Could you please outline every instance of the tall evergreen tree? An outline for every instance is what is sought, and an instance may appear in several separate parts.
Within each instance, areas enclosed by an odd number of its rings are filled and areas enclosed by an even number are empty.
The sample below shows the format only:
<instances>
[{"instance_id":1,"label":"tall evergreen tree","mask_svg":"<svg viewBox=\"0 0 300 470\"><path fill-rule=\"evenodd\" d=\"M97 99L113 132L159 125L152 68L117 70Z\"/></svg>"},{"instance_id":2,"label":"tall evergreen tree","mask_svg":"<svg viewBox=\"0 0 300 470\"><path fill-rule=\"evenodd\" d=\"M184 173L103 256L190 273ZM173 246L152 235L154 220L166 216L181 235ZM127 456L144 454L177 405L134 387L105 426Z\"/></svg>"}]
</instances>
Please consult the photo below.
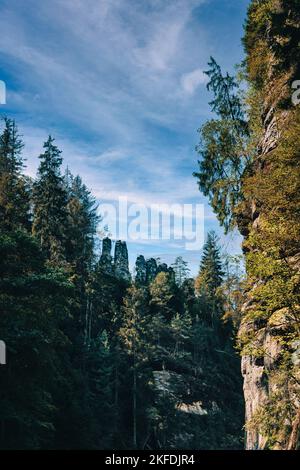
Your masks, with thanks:
<instances>
[{"instance_id":1,"label":"tall evergreen tree","mask_svg":"<svg viewBox=\"0 0 300 470\"><path fill-rule=\"evenodd\" d=\"M19 228L21 227L29 229L29 188L28 181L21 173L24 164L21 154L24 145L20 136L14 120L3 118L4 126L0 139L0 223L2 228L6 229Z\"/></svg>"},{"instance_id":2,"label":"tall evergreen tree","mask_svg":"<svg viewBox=\"0 0 300 470\"><path fill-rule=\"evenodd\" d=\"M141 400L138 404L139 391L142 387L141 381L145 379L143 373L143 363L147 357L146 350L146 331L148 307L147 300L144 289L134 286L128 289L127 294L124 300L124 306L122 310L123 314L123 325L120 330L120 335L122 339L131 360L132 380L132 448L137 449L139 440L138 435L141 431L138 427L138 416L139 412L138 408L142 405ZM146 406L144 401L143 406Z\"/></svg>"},{"instance_id":3,"label":"tall evergreen tree","mask_svg":"<svg viewBox=\"0 0 300 470\"><path fill-rule=\"evenodd\" d=\"M175 274L175 279L179 287L180 286L181 287L187 278L190 271L188 267L188 263L186 261L182 260L184 259L180 256L175 259L175 261L172 266Z\"/></svg>"},{"instance_id":4,"label":"tall evergreen tree","mask_svg":"<svg viewBox=\"0 0 300 470\"><path fill-rule=\"evenodd\" d=\"M203 253L200 265L199 277L198 279L200 283L199 287L203 286L208 295L212 298L216 293L217 289L221 286L224 274L222 265L222 261L220 252L220 248L218 244L218 238L214 231L208 233L206 242L203 249Z\"/></svg>"},{"instance_id":5,"label":"tall evergreen tree","mask_svg":"<svg viewBox=\"0 0 300 470\"><path fill-rule=\"evenodd\" d=\"M200 142L196 149L201 158L198 162L199 171L194 174L198 181L199 189L208 197L212 207L225 231L230 230L235 223L234 211L243 198L241 190L241 178L249 164L249 159L247 150L248 128L244 116L242 103L236 91L238 86L234 78L228 74L223 75L220 67L212 57L209 63L209 69L206 73L210 79L207 86L208 90L213 92L214 98L210 103L212 110L217 115L217 119L213 119L204 124L198 131L200 135Z\"/></svg>"},{"instance_id":6,"label":"tall evergreen tree","mask_svg":"<svg viewBox=\"0 0 300 470\"><path fill-rule=\"evenodd\" d=\"M95 199L78 174L75 178L68 169L64 178L67 191L68 199L67 207L68 217L66 257L69 262L73 265L76 273L82 275L91 269L94 257L94 253L95 237L97 228L100 218L97 214L97 207Z\"/></svg>"},{"instance_id":7,"label":"tall evergreen tree","mask_svg":"<svg viewBox=\"0 0 300 470\"><path fill-rule=\"evenodd\" d=\"M62 262L65 258L66 250L67 212L67 194L61 174L60 170L62 162L61 152L54 143L54 139L50 136L44 144L44 153L39 156L40 162L37 179L34 184L33 191L34 212L33 227L33 234L36 236L48 258L53 262Z\"/></svg>"},{"instance_id":8,"label":"tall evergreen tree","mask_svg":"<svg viewBox=\"0 0 300 470\"><path fill-rule=\"evenodd\" d=\"M207 239L203 249L203 253L200 265L199 275L196 280L196 289L208 307L213 322L220 316L222 301L218 295L218 290L221 286L224 274L222 264L220 249L218 245L218 238L214 232L208 232Z\"/></svg>"},{"instance_id":9,"label":"tall evergreen tree","mask_svg":"<svg viewBox=\"0 0 300 470\"><path fill-rule=\"evenodd\" d=\"M151 298L150 303L151 308L154 314L158 313L164 316L168 321L175 315L176 311L176 291L174 283L169 273L165 272L159 272L153 281L150 285L150 294Z\"/></svg>"},{"instance_id":10,"label":"tall evergreen tree","mask_svg":"<svg viewBox=\"0 0 300 470\"><path fill-rule=\"evenodd\" d=\"M0 137L0 147L1 151L0 158L0 171L5 172L16 175L19 175L24 165L23 160L21 156L21 152L24 146L21 138L18 132L18 129L14 120L4 117L3 120L4 124L4 128L1 136Z\"/></svg>"}]
</instances>

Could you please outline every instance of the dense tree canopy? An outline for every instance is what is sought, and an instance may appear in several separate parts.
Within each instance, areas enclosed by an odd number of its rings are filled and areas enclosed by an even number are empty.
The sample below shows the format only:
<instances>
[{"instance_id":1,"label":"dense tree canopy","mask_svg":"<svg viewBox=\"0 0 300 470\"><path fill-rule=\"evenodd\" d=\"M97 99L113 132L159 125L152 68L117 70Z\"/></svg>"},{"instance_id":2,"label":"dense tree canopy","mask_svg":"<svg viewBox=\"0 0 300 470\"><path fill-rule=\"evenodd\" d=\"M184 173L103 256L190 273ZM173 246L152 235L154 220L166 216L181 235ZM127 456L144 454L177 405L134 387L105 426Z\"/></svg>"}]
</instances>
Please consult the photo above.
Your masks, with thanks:
<instances>
[{"instance_id":1,"label":"dense tree canopy","mask_svg":"<svg viewBox=\"0 0 300 470\"><path fill-rule=\"evenodd\" d=\"M106 253L98 259L97 229L100 218L94 198L79 176L73 176L69 169L62 175L62 155L51 136L44 145L36 179L28 185L23 175L22 144L14 122L6 119L0 139L1 174L0 189L2 217L0 227L1 280L0 285L0 320L1 338L7 345L8 364L0 372L0 448L34 449L55 448L65 449L102 448L144 449L193 448L238 448L242 446L241 433L243 411L238 357L234 353L229 332L224 340L221 315L215 316L213 310L218 288L223 282L221 261L216 237L209 235L201 264L203 273L202 286L207 296L198 296L186 262L179 256L172 267L139 257L138 265L141 270L134 281L116 274L115 267L124 265ZM20 205L20 188L27 192ZM225 381L227 389L225 398L220 394ZM106 245L110 248L111 242L106 239Z\"/></svg>"}]
</instances>

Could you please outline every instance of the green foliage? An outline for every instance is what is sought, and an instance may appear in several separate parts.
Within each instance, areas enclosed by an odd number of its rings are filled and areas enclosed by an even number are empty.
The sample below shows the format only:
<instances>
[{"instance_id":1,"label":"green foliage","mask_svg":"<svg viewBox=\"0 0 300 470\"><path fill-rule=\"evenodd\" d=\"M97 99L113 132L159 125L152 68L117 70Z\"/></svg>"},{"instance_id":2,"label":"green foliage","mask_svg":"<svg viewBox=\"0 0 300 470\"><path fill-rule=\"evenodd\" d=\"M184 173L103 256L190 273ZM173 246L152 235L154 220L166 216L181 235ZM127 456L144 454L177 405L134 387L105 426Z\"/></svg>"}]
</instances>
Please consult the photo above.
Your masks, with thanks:
<instances>
[{"instance_id":1,"label":"green foliage","mask_svg":"<svg viewBox=\"0 0 300 470\"><path fill-rule=\"evenodd\" d=\"M203 304L202 315L206 317L213 324L218 323L223 313L223 300L219 293L219 289L223 281L224 273L221 258L220 249L218 245L218 238L214 232L209 232L203 250L199 273L195 283L196 290Z\"/></svg>"},{"instance_id":2,"label":"green foliage","mask_svg":"<svg viewBox=\"0 0 300 470\"><path fill-rule=\"evenodd\" d=\"M227 301L220 304L225 311L224 319L232 319L236 327L241 323L239 338L244 356L252 356L253 365L257 359L264 372L262 387L266 387L266 400L257 409L247 427L264 437L266 448L295 449L299 444L299 374L297 346L299 342L299 238L299 193L299 108L291 109L291 83L299 77L299 38L300 0L253 0L249 6L245 29L244 45L247 54L242 72L248 83L249 88L244 100L248 108L246 124L236 82L227 75L223 76L220 67L211 59L209 73L210 81L208 87L215 94L210 106L220 119L208 121L200 130L201 140L197 149L201 156L197 176L200 190L208 197L213 208L226 231L236 223L245 239L243 246L246 256L246 261L248 301L240 318L242 296L240 280L230 274L217 292ZM199 276L196 285L199 293L207 283Z\"/></svg>"},{"instance_id":3,"label":"green foliage","mask_svg":"<svg viewBox=\"0 0 300 470\"><path fill-rule=\"evenodd\" d=\"M176 300L176 289L174 284L171 278L169 273L164 272L160 272L153 281L150 286L150 293L151 297L150 304L152 308L154 313L159 313L169 320L171 319L174 311L174 307Z\"/></svg>"},{"instance_id":4,"label":"green foliage","mask_svg":"<svg viewBox=\"0 0 300 470\"><path fill-rule=\"evenodd\" d=\"M96 229L101 218L97 214L98 207L94 198L79 176L73 177L69 171L65 177L66 187L68 198L67 208L68 218L66 249L66 259L74 266L75 272L79 272L83 273L88 271L92 266L94 255Z\"/></svg>"},{"instance_id":5,"label":"green foliage","mask_svg":"<svg viewBox=\"0 0 300 470\"><path fill-rule=\"evenodd\" d=\"M214 297L218 288L222 283L223 278L224 274L222 264L220 250L218 243L218 237L213 231L208 233L207 239L203 248L203 253L200 265L200 269L199 273L203 286L209 297ZM199 287L201 288L201 284Z\"/></svg>"},{"instance_id":6,"label":"green foliage","mask_svg":"<svg viewBox=\"0 0 300 470\"><path fill-rule=\"evenodd\" d=\"M247 124L244 118L244 114L240 98L235 92L238 87L238 85L234 78L227 73L223 77L221 68L211 56L209 64L209 70L205 72L210 79L207 86L208 90L213 92L215 98L209 103L213 112L222 119L226 120L230 118L240 133L242 129L247 130Z\"/></svg>"},{"instance_id":7,"label":"green foliage","mask_svg":"<svg viewBox=\"0 0 300 470\"><path fill-rule=\"evenodd\" d=\"M269 82L268 70L272 69L272 72L278 79L281 73L291 72L289 79L290 83L299 77L299 37L300 5L299 0L279 0L278 2L273 0L255 0L250 4L245 28L244 44L247 54L247 66L249 78L256 86L261 87L268 86L267 79Z\"/></svg>"},{"instance_id":8,"label":"green foliage","mask_svg":"<svg viewBox=\"0 0 300 470\"><path fill-rule=\"evenodd\" d=\"M266 403L259 406L252 418L247 424L247 429L251 431L259 429L259 431L266 441L265 446L268 449L275 450L283 446L289 439L293 430L295 418L299 412L295 399L294 392L299 387L298 376L299 364L294 364L287 349L281 356L280 364L277 369L268 374L268 382L272 387L272 391Z\"/></svg>"},{"instance_id":9,"label":"green foliage","mask_svg":"<svg viewBox=\"0 0 300 470\"><path fill-rule=\"evenodd\" d=\"M184 259L180 256L175 259L175 261L172 265L175 275L175 280L177 284L181 287L188 276L190 271L188 267L188 263L186 261L182 260Z\"/></svg>"},{"instance_id":10,"label":"green foliage","mask_svg":"<svg viewBox=\"0 0 300 470\"><path fill-rule=\"evenodd\" d=\"M210 104L213 112L217 114L218 119L213 119L204 124L198 131L200 135L200 142L196 149L201 158L198 162L200 171L193 173L198 181L199 188L209 199L211 205L226 233L235 225L235 210L239 202L243 200L241 188L241 179L249 163L249 158L247 154L248 126L245 120L244 113L241 101L235 90L238 86L235 80L227 73L224 77L219 66L212 57L206 73L210 79L207 88L213 92L214 98Z\"/></svg>"},{"instance_id":11,"label":"green foliage","mask_svg":"<svg viewBox=\"0 0 300 470\"><path fill-rule=\"evenodd\" d=\"M240 335L244 354L248 352L255 356L264 357L269 353L262 348L260 339L262 333L270 332L274 341L280 346L280 352L276 358L276 365L268 376L269 387L273 390L265 404L259 408L248 425L250 429L257 429L266 438L266 446L270 448L286 448L293 431L294 421L298 411L296 405L299 394L299 366L292 359L299 340L299 323L300 285L298 260L300 232L299 220L300 194L299 183L300 179L298 163L299 155L299 110L295 109L290 116L286 128L282 133L278 146L266 160L268 175L259 171L245 181L245 193L256 200L260 208L260 231L252 230L246 244L249 251L246 257L247 272L250 282L256 281L251 293L252 303L244 320L260 326L249 335Z\"/></svg>"},{"instance_id":12,"label":"green foliage","mask_svg":"<svg viewBox=\"0 0 300 470\"><path fill-rule=\"evenodd\" d=\"M17 126L13 120L4 117L4 127L0 139L0 224L3 229L24 228L29 229L30 225L29 220L29 197L30 190L28 180L20 174L23 167L23 161L21 155L23 144L18 132Z\"/></svg>"},{"instance_id":13,"label":"green foliage","mask_svg":"<svg viewBox=\"0 0 300 470\"><path fill-rule=\"evenodd\" d=\"M246 279L244 270L242 266L243 262L243 259L242 255L235 256L233 255L225 255L224 266L225 275L223 283L218 292L223 298L223 306L224 310L223 321L231 323L235 331L237 331L240 325L242 307L244 300L244 292Z\"/></svg>"},{"instance_id":14,"label":"green foliage","mask_svg":"<svg viewBox=\"0 0 300 470\"><path fill-rule=\"evenodd\" d=\"M213 326L203 314L204 310L213 315L213 305L222 300L217 291L223 282L221 261L215 238L211 233L202 263L206 286L206 299L197 297L193 279L188 279L187 263L179 256L172 269L162 265L158 274L142 287L114 277L113 272L106 273L97 261L96 231L99 220L95 200L78 175L74 178L68 169L64 178L61 174L62 157L52 138L45 142L37 177L33 184L33 193L27 192L33 203L33 224L32 233L27 212L21 213L22 206L9 205L19 197L15 186L26 181L22 174L21 144L14 124L7 120L4 135L13 134L14 150L3 147L1 163L8 165L11 158L11 170L2 173L0 183L0 203L6 197L4 209L6 223L0 225L0 311L1 338L8 346L8 362L0 376L0 447L4 449L100 449L239 448L243 411L238 360L233 351L228 332L222 329L220 317ZM16 184L8 194L5 180L9 176ZM190 410L198 409L206 410L200 414Z\"/></svg>"},{"instance_id":15,"label":"green foliage","mask_svg":"<svg viewBox=\"0 0 300 470\"><path fill-rule=\"evenodd\" d=\"M70 312L69 305L72 289L63 273L45 268L44 259L35 241L27 234L21 231L5 233L1 231L0 238L1 272L0 293L0 320L1 338L7 343L8 365L1 370L0 398L1 433L1 448L36 448L47 447L53 436L55 418L58 411L53 396L55 387L63 373L62 357L68 341L60 326Z\"/></svg>"},{"instance_id":16,"label":"green foliage","mask_svg":"<svg viewBox=\"0 0 300 470\"><path fill-rule=\"evenodd\" d=\"M34 184L33 191L34 214L33 223L33 233L39 241L48 258L55 263L64 261L65 255L67 212L67 194L60 171L62 161L61 152L54 143L54 139L50 136L44 144L45 152L40 155L40 165L38 171L38 177Z\"/></svg>"}]
</instances>

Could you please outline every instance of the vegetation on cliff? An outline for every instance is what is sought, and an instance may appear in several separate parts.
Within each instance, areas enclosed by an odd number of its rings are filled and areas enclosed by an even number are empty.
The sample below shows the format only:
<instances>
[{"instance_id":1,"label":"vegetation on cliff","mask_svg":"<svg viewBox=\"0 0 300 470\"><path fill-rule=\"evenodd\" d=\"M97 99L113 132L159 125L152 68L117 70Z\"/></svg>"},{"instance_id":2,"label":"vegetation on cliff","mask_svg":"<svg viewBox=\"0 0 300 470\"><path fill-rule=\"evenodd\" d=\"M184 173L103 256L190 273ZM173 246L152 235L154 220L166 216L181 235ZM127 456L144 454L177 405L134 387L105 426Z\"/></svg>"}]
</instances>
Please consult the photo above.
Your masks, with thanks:
<instances>
[{"instance_id":1,"label":"vegetation on cliff","mask_svg":"<svg viewBox=\"0 0 300 470\"><path fill-rule=\"evenodd\" d=\"M248 132L244 135L242 151L239 138L233 139L234 133L231 124L230 138L225 138L225 132L217 134L207 133L215 121L206 124L200 133L205 146L200 148L201 159L198 177L200 188L211 195L212 205L224 227L237 226L244 237L244 250L246 259L247 281L239 338L242 356L251 358L245 372L245 398L250 404L247 412L248 448L296 449L299 445L300 411L299 365L300 325L300 279L299 275L300 259L300 226L299 222L300 194L299 154L300 150L300 109L292 104L292 83L299 75L299 45L300 1L253 0L250 6L246 23L244 42L246 53L242 74L249 86L242 100ZM224 88L217 88L210 82L208 88L213 90L217 102L237 102L236 96L228 94ZM219 68L211 61L209 75L212 80L217 70L218 84L225 80ZM218 116L218 125L224 128L224 119L219 107L213 106ZM263 398L259 406L251 402L256 395ZM222 172L216 172L208 163L212 161ZM240 126L239 114L235 114L233 122ZM226 129L233 120L227 112ZM222 188L225 197L218 197L218 188ZM236 168L242 169L237 176Z\"/></svg>"}]
</instances>

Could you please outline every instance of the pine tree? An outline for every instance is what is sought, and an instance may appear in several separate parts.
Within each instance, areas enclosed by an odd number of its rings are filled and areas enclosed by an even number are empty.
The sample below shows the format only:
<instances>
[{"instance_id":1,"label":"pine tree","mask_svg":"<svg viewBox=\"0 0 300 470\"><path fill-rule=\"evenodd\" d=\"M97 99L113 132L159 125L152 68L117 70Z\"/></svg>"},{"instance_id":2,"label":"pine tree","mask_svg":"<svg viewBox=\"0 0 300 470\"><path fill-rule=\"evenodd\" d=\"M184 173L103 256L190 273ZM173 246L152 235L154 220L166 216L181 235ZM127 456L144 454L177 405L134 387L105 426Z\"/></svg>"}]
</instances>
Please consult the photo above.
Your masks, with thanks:
<instances>
[{"instance_id":1,"label":"pine tree","mask_svg":"<svg viewBox=\"0 0 300 470\"><path fill-rule=\"evenodd\" d=\"M175 278L177 285L181 287L186 279L187 279L189 272L190 274L190 269L188 268L188 264L185 260L184 262L183 258L180 256L175 259L175 261L172 265L173 269L175 273Z\"/></svg>"},{"instance_id":2,"label":"pine tree","mask_svg":"<svg viewBox=\"0 0 300 470\"><path fill-rule=\"evenodd\" d=\"M176 311L176 291L174 283L169 273L165 272L161 272L157 274L154 280L150 285L150 304L153 314L159 313L168 320L169 320L175 315Z\"/></svg>"},{"instance_id":3,"label":"pine tree","mask_svg":"<svg viewBox=\"0 0 300 470\"><path fill-rule=\"evenodd\" d=\"M185 343L191 338L192 332L191 328L192 324L189 314L179 315L181 314L177 313L172 319L170 325L170 329L172 337L174 341L174 349L173 353L174 357L181 358L185 358L187 353L185 349Z\"/></svg>"},{"instance_id":4,"label":"pine tree","mask_svg":"<svg viewBox=\"0 0 300 470\"><path fill-rule=\"evenodd\" d=\"M19 134L15 121L4 117L4 128L0 138L0 221L1 227L5 229L21 228L29 229L30 225L29 220L29 199L30 197L28 180L21 173L24 165L21 153L24 145Z\"/></svg>"},{"instance_id":5,"label":"pine tree","mask_svg":"<svg viewBox=\"0 0 300 470\"><path fill-rule=\"evenodd\" d=\"M216 113L218 119L213 119L204 124L198 131L200 135L200 142L196 149L201 158L198 162L200 171L193 173L198 180L199 189L208 197L211 205L225 231L230 230L235 223L234 212L237 206L243 199L241 188L241 178L249 164L249 157L247 152L248 128L245 118L241 101L236 91L238 86L234 78L228 74L223 76L220 67L212 57L209 63L209 69L206 73L210 79L207 86L208 90L213 92L214 98L210 103L212 111Z\"/></svg>"},{"instance_id":6,"label":"pine tree","mask_svg":"<svg viewBox=\"0 0 300 470\"><path fill-rule=\"evenodd\" d=\"M221 286L224 274L222 265L222 261L220 252L220 248L218 245L218 238L214 231L208 233L206 242L203 249L203 253L200 265L199 279L203 284L203 286L210 297L213 297L216 293L217 289ZM201 289L201 282L199 286Z\"/></svg>"},{"instance_id":7,"label":"pine tree","mask_svg":"<svg viewBox=\"0 0 300 470\"><path fill-rule=\"evenodd\" d=\"M94 257L94 253L95 237L97 228L100 218L97 214L98 207L94 198L78 174L75 178L68 169L64 178L68 196L67 210L68 214L67 241L66 254L67 259L74 267L76 274L82 275L91 269Z\"/></svg>"},{"instance_id":8,"label":"pine tree","mask_svg":"<svg viewBox=\"0 0 300 470\"><path fill-rule=\"evenodd\" d=\"M132 446L135 450L138 445L138 432L139 432L137 419L138 415L138 409L139 405L138 400L139 390L142 386L142 382L144 377L143 373L143 363L147 356L145 336L146 338L146 326L148 318L148 304L144 289L134 286L128 289L127 294L124 300L124 306L122 310L123 318L123 324L119 333L131 360L132 380Z\"/></svg>"},{"instance_id":9,"label":"pine tree","mask_svg":"<svg viewBox=\"0 0 300 470\"><path fill-rule=\"evenodd\" d=\"M242 269L242 255L225 255L224 266L225 274L221 289L222 289L222 295L224 299L224 313L223 320L230 323L236 331L240 325L242 305L244 300L244 282L243 284L245 274Z\"/></svg>"},{"instance_id":10,"label":"pine tree","mask_svg":"<svg viewBox=\"0 0 300 470\"><path fill-rule=\"evenodd\" d=\"M0 158L0 171L16 175L19 175L24 166L22 157L21 156L21 152L24 146L19 134L18 129L14 120L5 117L3 118L4 124L4 128L2 134L0 138L0 147L1 151Z\"/></svg>"},{"instance_id":11,"label":"pine tree","mask_svg":"<svg viewBox=\"0 0 300 470\"><path fill-rule=\"evenodd\" d=\"M210 315L214 324L215 319L220 317L222 302L218 295L218 290L222 283L224 274L222 264L220 249L218 245L218 238L214 232L208 232L207 239L203 249L203 253L200 265L199 275L197 277L195 286L198 293L202 298L210 311Z\"/></svg>"},{"instance_id":12,"label":"pine tree","mask_svg":"<svg viewBox=\"0 0 300 470\"><path fill-rule=\"evenodd\" d=\"M114 420L114 416L113 401L114 397L113 390L113 354L109 337L107 332L104 329L96 338L92 340L89 348L87 352L87 360L86 364L88 371L89 390L91 395L91 406L94 414L93 421L95 421L95 428L94 433L97 440L97 447L108 448L112 445L112 440Z\"/></svg>"},{"instance_id":13,"label":"pine tree","mask_svg":"<svg viewBox=\"0 0 300 470\"><path fill-rule=\"evenodd\" d=\"M66 250L67 212L67 194L61 174L60 169L62 162L61 152L54 143L54 139L50 136L44 144L44 153L39 156L40 160L40 165L38 171L38 176L33 188L34 215L33 226L33 234L36 236L48 258L53 262L62 262L65 258Z\"/></svg>"},{"instance_id":14,"label":"pine tree","mask_svg":"<svg viewBox=\"0 0 300 470\"><path fill-rule=\"evenodd\" d=\"M214 99L209 103L213 111L222 119L231 119L236 127L237 125L239 133L243 128L247 129L247 124L244 118L244 114L241 101L235 90L238 89L238 85L235 79L227 73L223 77L221 68L217 63L214 58L211 57L208 64L210 68L205 73L210 79L207 85L208 91L212 91L214 94Z\"/></svg>"}]
</instances>

